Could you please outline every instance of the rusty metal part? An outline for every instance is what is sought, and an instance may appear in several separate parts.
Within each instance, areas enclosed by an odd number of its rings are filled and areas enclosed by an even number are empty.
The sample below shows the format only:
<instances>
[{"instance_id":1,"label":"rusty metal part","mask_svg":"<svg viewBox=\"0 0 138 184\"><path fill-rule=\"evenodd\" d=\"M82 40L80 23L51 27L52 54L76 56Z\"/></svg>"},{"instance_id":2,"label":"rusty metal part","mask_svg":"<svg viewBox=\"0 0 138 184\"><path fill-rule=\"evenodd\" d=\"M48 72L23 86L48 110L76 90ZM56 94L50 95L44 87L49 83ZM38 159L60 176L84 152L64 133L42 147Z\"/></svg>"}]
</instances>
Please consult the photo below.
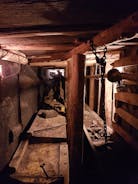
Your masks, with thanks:
<instances>
[{"instance_id":1,"label":"rusty metal part","mask_svg":"<svg viewBox=\"0 0 138 184\"><path fill-rule=\"evenodd\" d=\"M40 166L42 169L47 179L48 177L49 179L49 176L45 168L45 163L42 163Z\"/></svg>"}]
</instances>

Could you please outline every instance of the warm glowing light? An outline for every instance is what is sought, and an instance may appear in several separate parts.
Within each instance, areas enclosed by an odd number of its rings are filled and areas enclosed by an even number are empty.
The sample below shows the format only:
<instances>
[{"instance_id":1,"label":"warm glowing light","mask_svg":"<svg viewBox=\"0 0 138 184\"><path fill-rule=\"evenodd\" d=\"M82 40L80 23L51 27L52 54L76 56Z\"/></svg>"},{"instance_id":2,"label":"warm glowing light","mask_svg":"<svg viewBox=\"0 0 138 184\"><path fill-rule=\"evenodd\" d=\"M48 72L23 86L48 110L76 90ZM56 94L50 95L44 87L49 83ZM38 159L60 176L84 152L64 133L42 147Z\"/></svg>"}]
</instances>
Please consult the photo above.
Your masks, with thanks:
<instances>
[{"instance_id":1,"label":"warm glowing light","mask_svg":"<svg viewBox=\"0 0 138 184\"><path fill-rule=\"evenodd\" d=\"M3 78L2 65L0 65L0 77Z\"/></svg>"},{"instance_id":2,"label":"warm glowing light","mask_svg":"<svg viewBox=\"0 0 138 184\"><path fill-rule=\"evenodd\" d=\"M123 71L123 67L118 67L116 68L121 74Z\"/></svg>"},{"instance_id":3,"label":"warm glowing light","mask_svg":"<svg viewBox=\"0 0 138 184\"><path fill-rule=\"evenodd\" d=\"M63 77L64 75L64 69L48 69L48 75L49 79L50 79L54 78L51 76L51 73L54 73L56 76L58 73L59 70Z\"/></svg>"},{"instance_id":4,"label":"warm glowing light","mask_svg":"<svg viewBox=\"0 0 138 184\"><path fill-rule=\"evenodd\" d=\"M45 32L41 33L37 33L34 35L41 36L56 36L63 35L63 33L59 32Z\"/></svg>"}]
</instances>

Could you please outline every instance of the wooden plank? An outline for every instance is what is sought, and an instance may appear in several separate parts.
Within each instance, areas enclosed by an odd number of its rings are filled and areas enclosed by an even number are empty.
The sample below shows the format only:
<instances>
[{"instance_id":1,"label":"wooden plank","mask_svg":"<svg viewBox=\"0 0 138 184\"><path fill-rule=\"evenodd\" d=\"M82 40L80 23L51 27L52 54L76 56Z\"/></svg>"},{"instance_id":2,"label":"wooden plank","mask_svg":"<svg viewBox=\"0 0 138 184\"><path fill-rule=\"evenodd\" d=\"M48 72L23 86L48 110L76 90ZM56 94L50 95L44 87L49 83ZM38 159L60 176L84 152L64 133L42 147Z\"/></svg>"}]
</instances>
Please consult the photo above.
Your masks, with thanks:
<instances>
[{"instance_id":1,"label":"wooden plank","mask_svg":"<svg viewBox=\"0 0 138 184\"><path fill-rule=\"evenodd\" d=\"M53 60L57 60L56 59L61 57L55 56L57 57L52 56L54 55L52 54L47 57L42 58L37 57L32 59L29 59L29 62L32 63L44 62L48 62ZM41 55L39 56L41 57Z\"/></svg>"},{"instance_id":2,"label":"wooden plank","mask_svg":"<svg viewBox=\"0 0 138 184\"><path fill-rule=\"evenodd\" d=\"M93 25L88 25L86 24L82 26L84 27L77 25L64 25L66 26L58 25L47 25L47 27L44 23L44 25L40 25L36 24L38 25L28 26L23 26L17 27L16 25L14 28L12 24L12 27L4 28L0 28L0 38L20 38L39 37L43 38L47 37L46 38L51 36L52 38L54 37L60 37L58 36L64 37L62 36L70 38L68 37L74 37L75 40L76 38L76 36L81 34L84 35L88 34L89 35L98 33L100 30L101 29L97 29L93 30ZM55 39L57 38L53 38ZM62 42L62 39L61 40Z\"/></svg>"},{"instance_id":3,"label":"wooden plank","mask_svg":"<svg viewBox=\"0 0 138 184\"><path fill-rule=\"evenodd\" d=\"M25 44L31 45L39 43L40 44L61 44L59 43L64 44L72 43L76 38L75 36L71 36L57 35L46 35L46 32L39 32L41 33L36 33L36 36L35 33L27 33L29 34L27 35L22 35L22 33L14 34L10 33L10 35L3 34L3 38L1 34L0 35L1 44L4 45L10 44L14 44L27 45ZM19 35L20 37L17 36ZM28 35L30 34L30 36ZM25 36L27 37L24 37Z\"/></svg>"},{"instance_id":4,"label":"wooden plank","mask_svg":"<svg viewBox=\"0 0 138 184\"><path fill-rule=\"evenodd\" d=\"M138 118L137 118L128 112L127 113L124 109L120 108L117 108L116 111L117 114L123 119L136 129L138 130Z\"/></svg>"},{"instance_id":5,"label":"wooden plank","mask_svg":"<svg viewBox=\"0 0 138 184\"><path fill-rule=\"evenodd\" d=\"M136 73L120 73L120 75L121 79L125 79L133 81L138 81L138 74ZM101 75L99 74L95 75L89 75L85 76L85 78L89 78L92 79L90 78L97 79L101 78ZM104 78L107 78L108 76L108 74L104 74Z\"/></svg>"},{"instance_id":6,"label":"wooden plank","mask_svg":"<svg viewBox=\"0 0 138 184\"><path fill-rule=\"evenodd\" d=\"M21 175L17 174L11 177L17 180L17 181L21 181L21 183L30 184L35 184L33 183L38 184L54 184L52 183L57 184L64 184L64 178L60 176L61 177L54 177L46 179L46 177L44 176L34 176L30 175L32 176Z\"/></svg>"},{"instance_id":7,"label":"wooden plank","mask_svg":"<svg viewBox=\"0 0 138 184\"><path fill-rule=\"evenodd\" d=\"M97 79L101 78L101 74L93 75L95 74L91 75L93 74L89 75L86 75L85 78L92 79ZM106 75L105 73L104 78L108 76Z\"/></svg>"},{"instance_id":8,"label":"wooden plank","mask_svg":"<svg viewBox=\"0 0 138 184\"><path fill-rule=\"evenodd\" d=\"M51 51L47 53L47 55L42 54L39 56L38 56L31 58L29 56L29 64L32 66L48 66L63 67L67 67L67 62L69 62L69 60L62 60L64 59L63 55L64 57L65 52L58 52L60 51L56 52ZM120 54L120 52L118 51L108 51L106 57L107 57L107 61L110 60L110 61L113 60L113 61L118 59ZM88 59L86 59L85 64L87 66L93 66L95 62L96 63L94 55L93 55L91 51L90 55L92 56ZM56 60L57 58L57 62Z\"/></svg>"},{"instance_id":9,"label":"wooden plank","mask_svg":"<svg viewBox=\"0 0 138 184\"><path fill-rule=\"evenodd\" d=\"M118 60L111 64L113 67L127 66L130 65L137 65L138 63L138 55L134 55L136 56L125 57Z\"/></svg>"},{"instance_id":10,"label":"wooden plank","mask_svg":"<svg viewBox=\"0 0 138 184\"><path fill-rule=\"evenodd\" d=\"M132 105L138 106L138 94L134 93L124 92L119 92L115 94L115 100L121 101Z\"/></svg>"},{"instance_id":11,"label":"wooden plank","mask_svg":"<svg viewBox=\"0 0 138 184\"><path fill-rule=\"evenodd\" d=\"M115 123L112 124L112 125L115 132L116 132L129 144L135 149L138 150L138 144L137 140L136 140L122 128L122 127Z\"/></svg>"},{"instance_id":12,"label":"wooden plank","mask_svg":"<svg viewBox=\"0 0 138 184\"><path fill-rule=\"evenodd\" d=\"M85 53L85 52L90 50L91 48L90 42L86 42L88 43L83 43L80 45L74 48L66 54L63 56L63 58L64 60L70 58L74 55L77 54L81 54Z\"/></svg>"},{"instance_id":13,"label":"wooden plank","mask_svg":"<svg viewBox=\"0 0 138 184\"><path fill-rule=\"evenodd\" d=\"M122 79L126 79L132 81L136 81L137 83L138 79L138 74L136 73L131 73L133 74L129 73L121 73L121 75Z\"/></svg>"},{"instance_id":14,"label":"wooden plank","mask_svg":"<svg viewBox=\"0 0 138 184\"><path fill-rule=\"evenodd\" d=\"M31 133L32 135L31 141L35 143L36 140L37 144L39 142L49 142L53 141L58 142L65 141L67 136L66 133L66 121L65 117L58 114L53 110L44 110L40 109L38 113L34 120L33 124L32 125L28 131L28 133ZM46 117L47 118L42 118L41 115L43 113L45 113ZM51 118L48 118L49 117Z\"/></svg>"},{"instance_id":15,"label":"wooden plank","mask_svg":"<svg viewBox=\"0 0 138 184\"><path fill-rule=\"evenodd\" d=\"M58 68L62 67L66 67L67 65L67 61L61 61L63 62L59 61L54 61L46 62L42 61L44 62L38 62L30 63L30 66L36 66L45 67L43 66L52 67L60 67Z\"/></svg>"},{"instance_id":16,"label":"wooden plank","mask_svg":"<svg viewBox=\"0 0 138 184\"><path fill-rule=\"evenodd\" d=\"M8 50L22 50L26 51L31 50L37 50L35 51L42 50L51 51L55 50L58 51L56 50L61 51L70 51L68 50L72 49L72 45L59 45L61 44L54 46L56 45L49 45L48 47L47 43L45 46L45 44L29 45L18 45L14 44L16 45L4 45L4 48Z\"/></svg>"},{"instance_id":17,"label":"wooden plank","mask_svg":"<svg viewBox=\"0 0 138 184\"><path fill-rule=\"evenodd\" d=\"M23 156L19 165L19 166L14 174L12 174L12 177L22 182L32 183L36 183L36 177L37 179L37 183L51 183L51 182L59 177L63 177L61 176L59 176L59 171L60 165L59 167L60 161L60 143L53 144L47 143L49 144L29 144L28 147L25 152L24 156ZM45 169L49 177L49 178L46 177L44 172L43 171L40 166L41 164L45 164Z\"/></svg>"},{"instance_id":18,"label":"wooden plank","mask_svg":"<svg viewBox=\"0 0 138 184\"><path fill-rule=\"evenodd\" d=\"M138 16L138 12L136 12L134 13L127 18L121 21L108 29L107 29L104 31L100 33L94 37L93 41L96 46L100 46L114 41L115 40L119 39L122 35L122 34L127 33L133 33L137 32L138 28L138 20L137 22Z\"/></svg>"},{"instance_id":19,"label":"wooden plank","mask_svg":"<svg viewBox=\"0 0 138 184\"><path fill-rule=\"evenodd\" d=\"M67 138L53 137L44 137L32 136L29 138L29 142L32 144L36 144L47 143L56 143L67 142Z\"/></svg>"},{"instance_id":20,"label":"wooden plank","mask_svg":"<svg viewBox=\"0 0 138 184\"><path fill-rule=\"evenodd\" d=\"M85 57L82 55L73 55L72 61L68 62L68 80L67 109L67 131L69 146L70 169L70 182L73 184L80 183L81 164L82 156L82 143L83 123L83 103L84 83L84 63Z\"/></svg>"},{"instance_id":21,"label":"wooden plank","mask_svg":"<svg viewBox=\"0 0 138 184\"><path fill-rule=\"evenodd\" d=\"M138 85L138 81L134 81L126 80L122 80L122 84L127 85Z\"/></svg>"},{"instance_id":22,"label":"wooden plank","mask_svg":"<svg viewBox=\"0 0 138 184\"><path fill-rule=\"evenodd\" d=\"M138 22L137 20L138 16L138 12L135 12L127 18L121 21L108 29L107 29L104 31L103 31L94 37L91 41L95 42L94 43L97 47L100 46L110 43L118 39L122 36L122 34L130 32L131 34L132 32L135 33L137 31L138 27ZM89 41L88 43L83 43L77 47L76 47L69 52L70 53L65 54L64 59L66 59L71 58L73 54L83 54L85 52L90 50L91 48Z\"/></svg>"},{"instance_id":23,"label":"wooden plank","mask_svg":"<svg viewBox=\"0 0 138 184\"><path fill-rule=\"evenodd\" d=\"M90 78L90 82L89 93L89 106L93 111L94 109L94 105L95 97L94 99L95 93L94 95L95 89L94 91L95 87L94 89L95 85L95 81L94 78ZM90 76L94 75L95 69L95 67L93 66L91 67L90 68Z\"/></svg>"},{"instance_id":24,"label":"wooden plank","mask_svg":"<svg viewBox=\"0 0 138 184\"><path fill-rule=\"evenodd\" d=\"M11 167L13 167L17 170L20 164L20 163L24 156L28 146L29 142L28 140L24 140L26 141L22 141L16 151L9 165Z\"/></svg>"},{"instance_id":25,"label":"wooden plank","mask_svg":"<svg viewBox=\"0 0 138 184\"><path fill-rule=\"evenodd\" d=\"M59 170L59 176L62 175L60 176L64 176L64 184L69 184L69 158L68 151L68 147L67 143L61 143L60 146L60 155Z\"/></svg>"}]
</instances>

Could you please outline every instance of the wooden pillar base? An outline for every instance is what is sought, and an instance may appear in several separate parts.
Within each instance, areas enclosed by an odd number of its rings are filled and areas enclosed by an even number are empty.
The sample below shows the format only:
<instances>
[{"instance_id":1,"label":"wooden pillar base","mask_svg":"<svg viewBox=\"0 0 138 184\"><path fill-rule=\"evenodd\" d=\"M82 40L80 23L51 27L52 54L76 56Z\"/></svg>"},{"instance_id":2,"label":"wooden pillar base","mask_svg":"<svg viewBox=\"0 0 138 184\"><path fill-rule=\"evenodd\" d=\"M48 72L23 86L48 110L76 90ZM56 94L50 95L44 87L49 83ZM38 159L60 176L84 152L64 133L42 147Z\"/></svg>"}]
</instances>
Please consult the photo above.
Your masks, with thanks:
<instances>
[{"instance_id":1,"label":"wooden pillar base","mask_svg":"<svg viewBox=\"0 0 138 184\"><path fill-rule=\"evenodd\" d=\"M71 60L68 64L68 87L67 106L67 118L68 122L67 127L68 138L69 148L70 170L70 184L74 184L79 183L79 180L81 172L82 149L82 143L83 123L83 105L84 85L84 68L85 56L79 54L77 55L73 55L72 62Z\"/></svg>"}]
</instances>

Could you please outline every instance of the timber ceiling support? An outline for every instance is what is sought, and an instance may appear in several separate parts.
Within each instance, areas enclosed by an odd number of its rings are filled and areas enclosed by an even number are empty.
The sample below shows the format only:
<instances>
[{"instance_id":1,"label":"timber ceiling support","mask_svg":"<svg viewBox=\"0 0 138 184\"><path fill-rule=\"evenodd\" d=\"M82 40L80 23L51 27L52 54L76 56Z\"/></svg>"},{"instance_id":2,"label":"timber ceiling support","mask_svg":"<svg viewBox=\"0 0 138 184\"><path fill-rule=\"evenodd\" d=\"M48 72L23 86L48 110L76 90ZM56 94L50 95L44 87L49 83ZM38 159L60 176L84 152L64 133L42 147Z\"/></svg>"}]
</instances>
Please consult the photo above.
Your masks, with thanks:
<instances>
[{"instance_id":1,"label":"timber ceiling support","mask_svg":"<svg viewBox=\"0 0 138 184\"><path fill-rule=\"evenodd\" d=\"M134 2L134 4L126 2L125 1L125 5L130 5L126 8L124 8L124 3L118 0L119 6L116 1L111 3L108 1L101 2L102 6L99 8L97 1L83 0L81 2L69 1L48 1L42 2L41 0L31 1L27 1L15 0L5 1L1 0L0 3L0 42L1 48L11 50L17 50L24 53L26 55L30 62L53 62L53 60L60 60L64 61L70 58L75 54L82 54L91 49L90 41L93 41L95 46L99 48L105 44L108 46L108 51L119 50L126 46L137 45L137 39L125 41L118 42L118 40L125 37L129 37L136 33L138 29L138 12L131 14L136 11L137 11L136 6L138 3ZM110 10L106 5L112 4L112 8L115 13L111 12ZM128 18L124 19L124 17L129 15L132 14ZM113 43L113 42L117 40L117 42ZM116 24L116 22L120 22Z\"/></svg>"},{"instance_id":2,"label":"timber ceiling support","mask_svg":"<svg viewBox=\"0 0 138 184\"><path fill-rule=\"evenodd\" d=\"M82 166L81 168L82 154L82 145L83 125L83 101L84 87L84 76L85 56L80 54L78 55L73 55L72 59L68 64L68 78L67 103L67 122L68 120L67 127L67 131L69 147L70 170L70 182L71 184L75 184L80 183L81 179L81 172Z\"/></svg>"},{"instance_id":3,"label":"timber ceiling support","mask_svg":"<svg viewBox=\"0 0 138 184\"><path fill-rule=\"evenodd\" d=\"M68 59L69 58L74 54L81 54L91 49L90 44L91 41L93 41L94 45L98 46L96 47L102 46L107 44L107 45L112 42L119 39L123 36L129 35L129 36L133 34L137 33L138 29L138 12L136 12L127 18L121 21L110 28L103 31L94 37L90 42L84 43L83 43L77 47L73 49L68 53L64 56L64 59Z\"/></svg>"}]
</instances>

